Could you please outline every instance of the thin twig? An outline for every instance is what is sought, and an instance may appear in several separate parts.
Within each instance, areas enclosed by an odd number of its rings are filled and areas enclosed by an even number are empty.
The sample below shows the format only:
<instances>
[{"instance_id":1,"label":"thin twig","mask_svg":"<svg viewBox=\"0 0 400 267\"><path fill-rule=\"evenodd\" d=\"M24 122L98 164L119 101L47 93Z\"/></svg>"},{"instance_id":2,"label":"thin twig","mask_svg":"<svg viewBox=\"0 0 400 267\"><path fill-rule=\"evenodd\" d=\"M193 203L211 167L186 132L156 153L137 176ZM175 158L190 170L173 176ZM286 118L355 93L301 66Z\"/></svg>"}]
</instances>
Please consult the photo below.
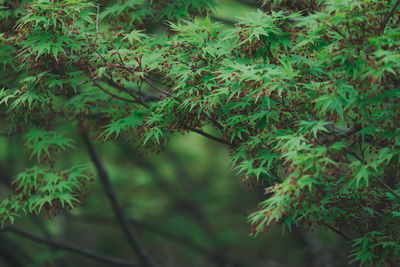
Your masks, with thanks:
<instances>
[{"instance_id":1,"label":"thin twig","mask_svg":"<svg viewBox=\"0 0 400 267\"><path fill-rule=\"evenodd\" d=\"M110 73L108 78L106 79L108 84L109 84L118 89L127 93L133 97L134 99L138 100L138 96L136 95L128 89L123 87L114 81L111 73Z\"/></svg>"},{"instance_id":2,"label":"thin twig","mask_svg":"<svg viewBox=\"0 0 400 267\"><path fill-rule=\"evenodd\" d=\"M103 184L106 194L114 212L125 233L128 240L133 250L139 258L142 263L147 266L156 267L158 266L147 254L140 244L136 236L133 232L127 219L119 203L114 189L112 185L107 171L99 155L90 139L88 132L81 132L85 144L87 148L92 161L96 168L100 179Z\"/></svg>"},{"instance_id":3,"label":"thin twig","mask_svg":"<svg viewBox=\"0 0 400 267\"><path fill-rule=\"evenodd\" d=\"M150 80L145 77L144 77L141 79L145 81L143 82L146 82L149 86L155 90L168 96L170 96L172 95L168 92L164 90L162 90L158 88L153 84L152 84Z\"/></svg>"},{"instance_id":4,"label":"thin twig","mask_svg":"<svg viewBox=\"0 0 400 267\"><path fill-rule=\"evenodd\" d=\"M343 232L339 229L324 222L322 222L322 225L326 226L328 228L341 236L348 241L350 241L353 239L345 233Z\"/></svg>"},{"instance_id":5,"label":"thin twig","mask_svg":"<svg viewBox=\"0 0 400 267\"><path fill-rule=\"evenodd\" d=\"M91 259L101 262L111 264L114 266L116 265L123 266L129 266L138 267L143 265L134 264L134 263L117 258L114 257L104 256L91 251L85 248L66 243L62 243L57 241L50 240L33 234L29 232L15 227L9 226L5 226L3 231L7 232L11 232L16 234L20 236L31 240L35 242L39 243L58 249L67 251L72 252Z\"/></svg>"},{"instance_id":6,"label":"thin twig","mask_svg":"<svg viewBox=\"0 0 400 267\"><path fill-rule=\"evenodd\" d=\"M205 113L204 113L207 117L212 123L215 127L216 127L222 132L224 132L224 127L216 120L211 117Z\"/></svg>"},{"instance_id":7,"label":"thin twig","mask_svg":"<svg viewBox=\"0 0 400 267\"><path fill-rule=\"evenodd\" d=\"M98 83L97 81L93 80L93 84L107 94L117 99L128 102L134 103L138 103L138 101L130 99L123 97L122 97L111 92L107 90Z\"/></svg>"},{"instance_id":8,"label":"thin twig","mask_svg":"<svg viewBox=\"0 0 400 267\"><path fill-rule=\"evenodd\" d=\"M394 14L395 10L396 12L397 7L400 3L400 0L397 0L394 5L390 11L386 16L383 22L382 23L381 28L381 32L383 33L386 26L389 20Z\"/></svg>"},{"instance_id":9,"label":"thin twig","mask_svg":"<svg viewBox=\"0 0 400 267\"><path fill-rule=\"evenodd\" d=\"M170 96L172 95L168 92L160 89L153 84L152 84L150 80L149 80L144 76L140 78L145 82L152 88L157 91L168 96ZM135 73L133 71L133 69L127 66L126 65L119 52L117 54L119 57L121 64L122 67L127 70L133 75L135 75ZM142 66L141 55L138 59L135 55L134 58L137 62L139 65L139 70L141 73L142 69Z\"/></svg>"},{"instance_id":10,"label":"thin twig","mask_svg":"<svg viewBox=\"0 0 400 267\"><path fill-rule=\"evenodd\" d=\"M232 145L231 143L225 140L218 137L213 136L199 129L194 128L190 127L186 127L186 129L192 131L201 135L207 138L220 143L228 145Z\"/></svg>"},{"instance_id":11,"label":"thin twig","mask_svg":"<svg viewBox=\"0 0 400 267\"><path fill-rule=\"evenodd\" d=\"M140 104L147 108L150 106L145 103L146 102L154 102L159 101L159 99L156 95L136 89L130 89L122 86L117 83L111 78L108 78L103 81L114 87L122 91L126 92L136 99L139 103Z\"/></svg>"},{"instance_id":12,"label":"thin twig","mask_svg":"<svg viewBox=\"0 0 400 267\"><path fill-rule=\"evenodd\" d=\"M399 194L394 190L390 187L384 182L377 177L373 176L372 176L374 180L378 182L378 183L384 187L397 198L400 200L400 194Z\"/></svg>"}]
</instances>

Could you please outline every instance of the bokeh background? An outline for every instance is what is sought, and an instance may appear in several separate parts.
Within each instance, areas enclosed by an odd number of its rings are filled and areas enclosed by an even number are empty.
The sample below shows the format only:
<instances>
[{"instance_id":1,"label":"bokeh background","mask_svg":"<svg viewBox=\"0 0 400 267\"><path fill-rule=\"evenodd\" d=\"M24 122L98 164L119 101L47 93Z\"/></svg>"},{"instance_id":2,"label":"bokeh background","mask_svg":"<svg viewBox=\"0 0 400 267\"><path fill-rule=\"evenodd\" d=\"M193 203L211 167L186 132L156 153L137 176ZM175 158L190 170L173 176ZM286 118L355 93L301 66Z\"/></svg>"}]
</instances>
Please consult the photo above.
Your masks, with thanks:
<instances>
[{"instance_id":1,"label":"bokeh background","mask_svg":"<svg viewBox=\"0 0 400 267\"><path fill-rule=\"evenodd\" d=\"M251 226L248 222L248 217L265 197L263 187L242 182L242 177L233 171L227 148L195 133L174 136L164 152L157 154L139 154L135 145L129 142L122 136L112 143L96 143L121 203L141 244L156 261L167 267L184 266L314 266L348 266L346 255L349 246L334 233L321 229L306 233L294 227L291 232L282 232L281 228L272 226L268 231L256 237L251 236ZM44 238L87 248L100 254L136 261L122 230L112 211L101 183L95 180L90 196L78 207L70 211L66 211L52 220L45 219L42 215L18 218L14 223L15 227ZM0 232L0 266L111 266L73 253L41 244L25 238L12 231ZM11 179L22 170L35 164L23 147L23 135L0 136L0 197L4 200L11 192ZM218 7L213 11L212 19L231 25L235 23L236 18L256 9L259 4L255 1L218 0ZM63 125L77 141L73 152L63 153L59 162L60 168L67 168L74 164L92 164L75 125ZM0 75L0 82L12 84L16 78L4 71ZM7 128L0 116L0 129Z\"/></svg>"}]
</instances>

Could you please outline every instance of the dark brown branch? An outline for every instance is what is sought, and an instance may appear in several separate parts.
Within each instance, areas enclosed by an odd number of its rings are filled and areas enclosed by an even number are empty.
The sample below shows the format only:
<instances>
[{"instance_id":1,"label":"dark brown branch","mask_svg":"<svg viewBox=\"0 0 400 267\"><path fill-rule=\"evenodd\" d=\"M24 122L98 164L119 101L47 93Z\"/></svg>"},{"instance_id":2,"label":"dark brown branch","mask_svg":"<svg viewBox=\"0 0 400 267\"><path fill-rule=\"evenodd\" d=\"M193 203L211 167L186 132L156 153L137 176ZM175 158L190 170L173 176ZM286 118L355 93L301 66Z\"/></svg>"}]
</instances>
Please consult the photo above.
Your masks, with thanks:
<instances>
[{"instance_id":1,"label":"dark brown branch","mask_svg":"<svg viewBox=\"0 0 400 267\"><path fill-rule=\"evenodd\" d=\"M345 233L343 232L339 229L324 222L322 222L322 226L323 225L331 230L344 238L345 240L350 241L353 239Z\"/></svg>"},{"instance_id":2,"label":"dark brown branch","mask_svg":"<svg viewBox=\"0 0 400 267\"><path fill-rule=\"evenodd\" d=\"M143 77L142 80L147 83L150 87L159 92L168 96L170 96L172 95L168 92L164 90L162 90L155 86L150 80L145 77Z\"/></svg>"},{"instance_id":3,"label":"dark brown branch","mask_svg":"<svg viewBox=\"0 0 400 267\"><path fill-rule=\"evenodd\" d=\"M113 79L109 78L105 80L106 83L122 91L126 92L139 101L143 102L139 104L141 104L147 108L148 108L148 105L145 103L148 102L155 102L159 101L159 100L158 96L150 93L139 90L132 89L126 88L116 83Z\"/></svg>"},{"instance_id":4,"label":"dark brown branch","mask_svg":"<svg viewBox=\"0 0 400 267\"><path fill-rule=\"evenodd\" d=\"M110 264L114 266L116 265L121 266L129 266L138 267L144 265L139 265L128 261L122 260L118 258L105 256L95 253L85 248L66 243L62 243L60 242L47 239L30 233L30 232L15 227L9 226L5 226L3 231L7 232L11 232L16 234L24 238L26 238L38 243L39 243L58 249L67 251L72 252L91 259L101 262Z\"/></svg>"},{"instance_id":5,"label":"dark brown branch","mask_svg":"<svg viewBox=\"0 0 400 267\"><path fill-rule=\"evenodd\" d=\"M100 179L103 184L106 194L114 212L133 250L139 258L142 263L147 266L156 267L158 266L147 254L140 244L132 230L126 217L117 199L116 194L110 180L108 173L105 168L103 163L93 144L90 139L88 132L82 132L82 137L90 155L92 161L96 168L98 175Z\"/></svg>"},{"instance_id":6,"label":"dark brown branch","mask_svg":"<svg viewBox=\"0 0 400 267\"><path fill-rule=\"evenodd\" d=\"M111 92L107 90L103 87L96 81L93 80L93 84L107 94L117 99L128 102L134 103L138 103L138 101L122 97Z\"/></svg>"},{"instance_id":7,"label":"dark brown branch","mask_svg":"<svg viewBox=\"0 0 400 267\"><path fill-rule=\"evenodd\" d=\"M111 71L109 71L108 76L109 74L109 78L106 79L106 82L110 85L120 90L121 91L125 92L129 94L131 96L132 96L136 101L138 97L129 90L125 88L124 88L117 83L113 80Z\"/></svg>"},{"instance_id":8,"label":"dark brown branch","mask_svg":"<svg viewBox=\"0 0 400 267\"><path fill-rule=\"evenodd\" d=\"M224 127L216 120L204 113L207 117L209 121L210 120L212 123L212 124L222 132L224 132Z\"/></svg>"},{"instance_id":9,"label":"dark brown branch","mask_svg":"<svg viewBox=\"0 0 400 267\"><path fill-rule=\"evenodd\" d=\"M397 0L392 8L386 16L383 22L382 23L381 28L381 32L383 33L386 26L390 19L394 14L394 12L395 12L397 8L400 3L400 0Z\"/></svg>"},{"instance_id":10,"label":"dark brown branch","mask_svg":"<svg viewBox=\"0 0 400 267\"><path fill-rule=\"evenodd\" d=\"M205 213L200 205L187 196L187 192L182 192L180 187L172 186L158 169L152 162L141 156L139 154L134 148L125 145L121 147L130 155L134 157L134 162L140 167L145 169L151 173L154 180L159 189L169 196L176 200L176 206L181 209L195 220L208 235L212 244L218 244L220 243L210 222ZM209 260L220 266L239 266L239 263L235 263L226 257L222 251L216 250L212 250L207 247L201 246L188 238L174 235L157 228L156 226L151 227L146 223L142 223L135 221L129 220L135 225L153 232L171 240L177 242L179 242L196 252L203 255ZM181 180L190 181L190 174L185 171L175 154L168 150L167 156L177 171L177 175Z\"/></svg>"},{"instance_id":11,"label":"dark brown branch","mask_svg":"<svg viewBox=\"0 0 400 267\"><path fill-rule=\"evenodd\" d=\"M169 92L160 89L153 84L152 85L151 81L144 76L140 79L147 83L150 87L159 92L168 96L172 96L171 95ZM117 53L118 56L120 60L121 64L122 67L127 70L132 74L135 75L134 71L133 73L133 68L131 67L126 66L124 61L121 56L120 53ZM143 71L142 66L141 56L139 57L135 57L134 55L134 58L137 62L139 65L139 70L140 72Z\"/></svg>"},{"instance_id":12,"label":"dark brown branch","mask_svg":"<svg viewBox=\"0 0 400 267\"><path fill-rule=\"evenodd\" d=\"M145 82L153 89L165 95L170 96L172 95L168 92L164 90L162 90L155 86L150 80L145 77L140 78ZM127 66L122 64L118 65L119 64L113 64L109 63L108 66L120 68L124 69L128 71L132 74L134 74L133 69L133 68Z\"/></svg>"},{"instance_id":13,"label":"dark brown branch","mask_svg":"<svg viewBox=\"0 0 400 267\"><path fill-rule=\"evenodd\" d=\"M186 129L199 134L209 139L223 144L230 145L231 145L231 143L225 140L218 137L213 136L199 129L194 128L190 127L187 127Z\"/></svg>"},{"instance_id":14,"label":"dark brown branch","mask_svg":"<svg viewBox=\"0 0 400 267\"><path fill-rule=\"evenodd\" d=\"M374 180L376 180L379 184L385 188L391 193L398 199L400 200L400 194L399 194L390 187L384 182L377 177L373 176Z\"/></svg>"}]
</instances>

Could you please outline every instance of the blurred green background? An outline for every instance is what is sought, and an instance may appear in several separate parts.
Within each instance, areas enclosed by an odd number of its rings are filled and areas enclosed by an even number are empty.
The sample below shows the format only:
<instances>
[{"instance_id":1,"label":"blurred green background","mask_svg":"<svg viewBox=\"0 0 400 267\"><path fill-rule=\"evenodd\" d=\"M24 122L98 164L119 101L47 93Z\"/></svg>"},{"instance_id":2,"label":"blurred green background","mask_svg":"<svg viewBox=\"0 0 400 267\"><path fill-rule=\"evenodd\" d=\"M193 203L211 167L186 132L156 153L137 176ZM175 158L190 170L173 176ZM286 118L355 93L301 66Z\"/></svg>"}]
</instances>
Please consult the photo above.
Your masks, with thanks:
<instances>
[{"instance_id":1,"label":"blurred green background","mask_svg":"<svg viewBox=\"0 0 400 267\"><path fill-rule=\"evenodd\" d=\"M134 145L120 137L115 143L97 144L122 206L131 221L132 227L148 254L164 266L347 266L346 251L349 246L333 233L318 229L314 232L304 233L298 229L283 233L279 227L271 227L268 232L252 238L248 217L265 197L263 188L259 186L251 190L242 181L242 177L233 172L227 148L194 133L174 137L163 153L140 155ZM87 248L100 254L113 256L137 262L115 217L100 182L96 179L90 196L80 207L62 213L53 220L31 216L17 219L14 226L42 237ZM12 232L0 233L0 266L111 266L73 253L55 249L24 238ZM0 197L4 200L11 192L10 179L21 171L36 164L23 149L22 135L0 137ZM233 24L237 17L256 8L257 1L219 0L212 19ZM90 163L90 158L73 124L64 126L77 141L74 151L62 154L59 168L67 168L74 164ZM0 129L8 128L0 118ZM7 80L7 73L3 73L0 80Z\"/></svg>"}]
</instances>

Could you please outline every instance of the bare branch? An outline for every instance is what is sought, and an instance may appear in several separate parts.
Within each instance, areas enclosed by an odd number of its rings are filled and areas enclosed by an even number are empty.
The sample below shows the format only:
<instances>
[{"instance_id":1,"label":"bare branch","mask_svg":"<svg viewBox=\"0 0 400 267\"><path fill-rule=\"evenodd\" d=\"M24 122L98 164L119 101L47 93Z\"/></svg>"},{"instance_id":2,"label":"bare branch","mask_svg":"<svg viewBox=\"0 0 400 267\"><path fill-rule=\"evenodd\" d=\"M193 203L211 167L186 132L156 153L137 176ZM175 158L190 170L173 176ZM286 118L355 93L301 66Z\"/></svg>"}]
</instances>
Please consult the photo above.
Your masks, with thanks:
<instances>
[{"instance_id":1,"label":"bare branch","mask_svg":"<svg viewBox=\"0 0 400 267\"><path fill-rule=\"evenodd\" d=\"M145 77L143 77L142 80L146 82L150 87L159 92L168 96L170 96L172 95L168 92L164 90L162 90L157 87L152 83L151 82L150 80Z\"/></svg>"},{"instance_id":2,"label":"bare branch","mask_svg":"<svg viewBox=\"0 0 400 267\"><path fill-rule=\"evenodd\" d=\"M87 148L92 161L96 168L100 179L103 184L106 194L114 212L125 233L128 240L133 250L139 258L142 263L147 266L156 267L158 266L147 254L140 244L132 230L126 217L117 199L116 194L112 185L107 171L99 155L90 139L90 138L87 132L82 132L82 136L85 144Z\"/></svg>"},{"instance_id":3,"label":"bare branch","mask_svg":"<svg viewBox=\"0 0 400 267\"><path fill-rule=\"evenodd\" d=\"M326 226L328 228L334 232L341 236L348 241L350 241L353 239L345 233L343 232L339 229L324 222L322 222L322 225Z\"/></svg>"},{"instance_id":4,"label":"bare branch","mask_svg":"<svg viewBox=\"0 0 400 267\"><path fill-rule=\"evenodd\" d=\"M103 81L112 86L122 91L126 92L132 96L133 97L137 97L145 102L154 102L159 101L159 100L158 96L151 93L142 91L140 90L127 88L117 83L111 78L108 78L104 80Z\"/></svg>"},{"instance_id":5,"label":"bare branch","mask_svg":"<svg viewBox=\"0 0 400 267\"><path fill-rule=\"evenodd\" d=\"M117 99L128 102L134 103L138 103L138 101L122 97L111 92L107 90L97 82L98 81L93 80L93 84L107 94Z\"/></svg>"},{"instance_id":6,"label":"bare branch","mask_svg":"<svg viewBox=\"0 0 400 267\"><path fill-rule=\"evenodd\" d=\"M211 140L224 144L228 145L232 145L231 143L225 140L218 137L213 136L199 129L190 127L185 128L191 131L199 134Z\"/></svg>"},{"instance_id":7,"label":"bare branch","mask_svg":"<svg viewBox=\"0 0 400 267\"><path fill-rule=\"evenodd\" d=\"M187 214L194 219L207 234L212 244L219 245L220 242L216 235L215 230L206 214L200 205L187 196L187 192L182 192L180 187L173 186L158 170L157 166L150 161L143 157L131 146L121 146L129 155L134 157L134 161L137 165L145 169L151 173L154 180L159 189L169 196L176 200L174 202L177 207L182 209ZM210 249L209 246L204 246L198 245L195 241L183 236L179 236L169 233L147 223L130 220L134 225L155 233L170 240L181 244L197 253L204 255L209 261L221 266L240 266L239 264L227 258L224 252L218 249L214 250ZM171 163L177 171L176 176L185 181L190 181L190 174L185 171L175 154L170 151L167 155Z\"/></svg>"},{"instance_id":8,"label":"bare branch","mask_svg":"<svg viewBox=\"0 0 400 267\"><path fill-rule=\"evenodd\" d=\"M9 226L5 226L3 231L7 232L11 232L16 234L20 236L31 240L35 242L39 243L58 249L67 251L72 252L91 259L101 262L111 264L114 266L116 265L121 266L129 266L138 267L143 265L134 264L134 263L117 258L113 257L105 256L93 252L85 248L66 243L62 243L60 242L47 239L30 233L30 232L15 227Z\"/></svg>"}]
</instances>

